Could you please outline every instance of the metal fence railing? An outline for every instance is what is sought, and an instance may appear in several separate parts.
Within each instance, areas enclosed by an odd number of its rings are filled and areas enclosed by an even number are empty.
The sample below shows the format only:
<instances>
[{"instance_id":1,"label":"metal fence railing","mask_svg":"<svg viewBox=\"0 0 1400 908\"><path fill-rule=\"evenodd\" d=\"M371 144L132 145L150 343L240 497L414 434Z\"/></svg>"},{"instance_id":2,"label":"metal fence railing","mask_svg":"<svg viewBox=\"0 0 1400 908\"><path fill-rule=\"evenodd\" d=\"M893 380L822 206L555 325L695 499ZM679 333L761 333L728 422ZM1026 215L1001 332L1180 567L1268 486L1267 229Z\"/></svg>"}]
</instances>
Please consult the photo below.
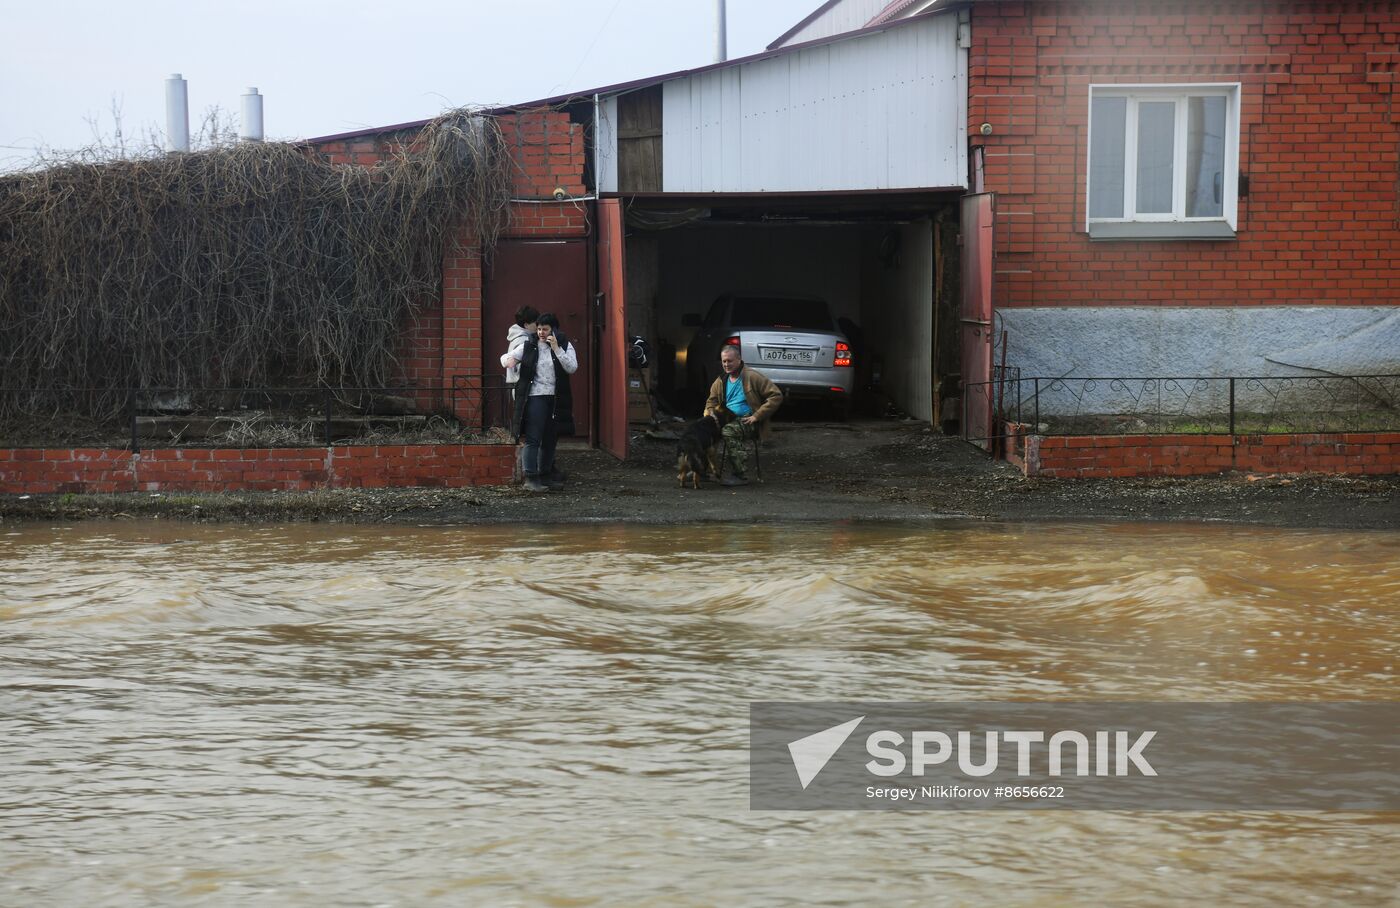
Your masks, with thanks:
<instances>
[{"instance_id":1,"label":"metal fence railing","mask_svg":"<svg viewBox=\"0 0 1400 908\"><path fill-rule=\"evenodd\" d=\"M964 411L986 414L987 434L966 434L977 421L964 419L963 432L969 440L985 442L1006 437L1010 426L1024 426L1024 434L1072 436L1146 434L1173 435L1211 434L1228 435L1303 434L1400 431L1400 375L1315 376L1181 377L999 377L992 381L963 385Z\"/></svg>"},{"instance_id":2,"label":"metal fence railing","mask_svg":"<svg viewBox=\"0 0 1400 908\"><path fill-rule=\"evenodd\" d=\"M6 388L0 387L0 447L126 447L133 451L154 447L294 447L375 444L448 443L482 440L510 426L510 391L502 378L481 379L458 376L446 386L412 384L363 387Z\"/></svg>"}]
</instances>

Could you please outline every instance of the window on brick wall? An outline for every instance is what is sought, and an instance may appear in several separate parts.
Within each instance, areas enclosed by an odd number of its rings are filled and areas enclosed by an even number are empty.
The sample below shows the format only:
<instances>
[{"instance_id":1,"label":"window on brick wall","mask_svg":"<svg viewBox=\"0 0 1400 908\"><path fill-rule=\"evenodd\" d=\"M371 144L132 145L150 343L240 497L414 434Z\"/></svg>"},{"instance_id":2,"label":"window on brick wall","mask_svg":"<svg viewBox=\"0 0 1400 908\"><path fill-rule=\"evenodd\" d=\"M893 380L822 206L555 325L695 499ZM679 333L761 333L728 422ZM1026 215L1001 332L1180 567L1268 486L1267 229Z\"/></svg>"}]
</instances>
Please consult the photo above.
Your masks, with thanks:
<instances>
[{"instance_id":1,"label":"window on brick wall","mask_svg":"<svg viewBox=\"0 0 1400 908\"><path fill-rule=\"evenodd\" d=\"M1092 86L1090 92L1087 222L1088 233L1095 239L1134 239L1231 238L1236 230L1239 129L1239 85Z\"/></svg>"}]
</instances>

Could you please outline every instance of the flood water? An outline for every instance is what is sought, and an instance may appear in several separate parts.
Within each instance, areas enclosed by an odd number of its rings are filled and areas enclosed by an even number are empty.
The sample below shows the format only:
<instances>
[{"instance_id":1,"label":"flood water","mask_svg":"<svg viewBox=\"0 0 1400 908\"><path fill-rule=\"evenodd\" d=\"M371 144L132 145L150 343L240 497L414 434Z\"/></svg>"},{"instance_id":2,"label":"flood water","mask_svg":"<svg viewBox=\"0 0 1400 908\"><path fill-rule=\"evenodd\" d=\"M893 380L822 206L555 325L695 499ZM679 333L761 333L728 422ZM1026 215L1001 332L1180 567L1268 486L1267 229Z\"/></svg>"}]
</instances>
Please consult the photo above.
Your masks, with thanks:
<instances>
[{"instance_id":1,"label":"flood water","mask_svg":"<svg viewBox=\"0 0 1400 908\"><path fill-rule=\"evenodd\" d=\"M1400 813L1181 813L1064 811L756 812L748 809L748 703L753 700L1393 700L1400 653L1400 535L1185 525L471 528L233 527L124 523L0 530L0 905L948 905L1395 904L1400 897Z\"/></svg>"}]
</instances>

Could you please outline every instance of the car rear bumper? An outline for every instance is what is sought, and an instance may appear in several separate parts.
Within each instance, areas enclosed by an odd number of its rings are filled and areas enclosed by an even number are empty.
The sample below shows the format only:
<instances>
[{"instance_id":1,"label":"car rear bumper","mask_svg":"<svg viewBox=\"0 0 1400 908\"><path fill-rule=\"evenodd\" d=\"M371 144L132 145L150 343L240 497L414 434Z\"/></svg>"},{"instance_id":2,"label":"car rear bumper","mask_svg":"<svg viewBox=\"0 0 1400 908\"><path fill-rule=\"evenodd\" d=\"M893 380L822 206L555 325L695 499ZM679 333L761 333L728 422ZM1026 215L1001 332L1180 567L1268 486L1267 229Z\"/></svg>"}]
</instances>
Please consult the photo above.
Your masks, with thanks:
<instances>
[{"instance_id":1,"label":"car rear bumper","mask_svg":"<svg viewBox=\"0 0 1400 908\"><path fill-rule=\"evenodd\" d=\"M848 395L854 390L854 369L847 367L825 369L768 367L758 367L761 372L781 388L785 394L796 397L832 397Z\"/></svg>"}]
</instances>

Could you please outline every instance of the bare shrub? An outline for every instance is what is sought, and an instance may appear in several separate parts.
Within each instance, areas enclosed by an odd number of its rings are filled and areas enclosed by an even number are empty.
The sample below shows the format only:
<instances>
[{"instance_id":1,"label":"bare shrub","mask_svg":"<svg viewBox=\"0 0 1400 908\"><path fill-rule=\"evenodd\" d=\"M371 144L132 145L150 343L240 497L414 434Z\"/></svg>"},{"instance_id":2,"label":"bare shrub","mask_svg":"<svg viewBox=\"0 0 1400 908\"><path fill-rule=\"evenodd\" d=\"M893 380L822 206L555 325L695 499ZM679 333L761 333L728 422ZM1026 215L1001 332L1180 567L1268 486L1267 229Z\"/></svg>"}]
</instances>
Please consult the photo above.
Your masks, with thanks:
<instances>
[{"instance_id":1,"label":"bare shrub","mask_svg":"<svg viewBox=\"0 0 1400 908\"><path fill-rule=\"evenodd\" d=\"M76 153L37 170L0 177L0 386L20 391L0 392L0 412L64 412L99 418L118 414L127 402L122 389L388 384L394 372L396 342L418 305L439 295L444 249L456 224L491 248L507 217L511 165L494 119L459 109L386 146L387 159L373 167L328 164L310 148L286 143L225 144L188 154L104 149Z\"/></svg>"}]
</instances>

